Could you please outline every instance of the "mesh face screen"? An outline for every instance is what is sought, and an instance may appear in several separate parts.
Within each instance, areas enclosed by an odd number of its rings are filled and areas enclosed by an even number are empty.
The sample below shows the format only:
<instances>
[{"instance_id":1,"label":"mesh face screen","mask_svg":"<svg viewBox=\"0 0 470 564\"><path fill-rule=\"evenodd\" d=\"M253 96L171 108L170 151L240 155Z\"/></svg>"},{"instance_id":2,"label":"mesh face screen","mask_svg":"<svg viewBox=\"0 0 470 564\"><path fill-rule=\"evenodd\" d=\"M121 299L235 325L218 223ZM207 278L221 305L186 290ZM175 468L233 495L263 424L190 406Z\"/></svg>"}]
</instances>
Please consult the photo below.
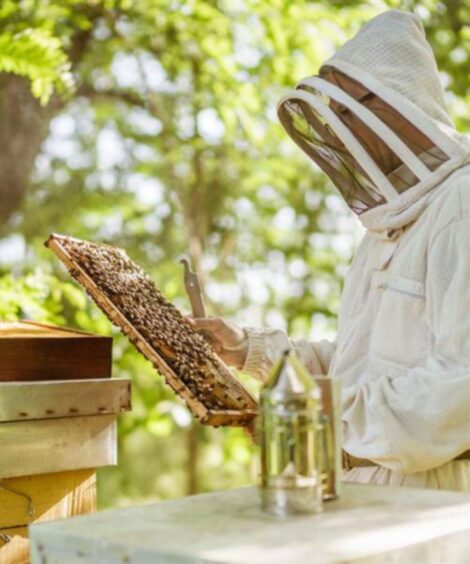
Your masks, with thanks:
<instances>
[{"instance_id":1,"label":"mesh face screen","mask_svg":"<svg viewBox=\"0 0 470 564\"><path fill-rule=\"evenodd\" d=\"M386 202L380 187L375 185L359 162L353 157L319 112L307 102L294 97L285 101L279 108L279 117L282 124L294 141L330 178L341 193L349 207L359 215ZM386 142L348 109L308 86L302 86L303 89L321 97L322 101L330 107L368 153L375 163L393 185L397 192L401 193L416 185L420 181L413 173L388 147ZM370 93L361 102L394 131L416 155L420 156L430 170L434 170L449 158L434 146L405 119L399 125L400 115L383 101Z\"/></svg>"},{"instance_id":2,"label":"mesh face screen","mask_svg":"<svg viewBox=\"0 0 470 564\"><path fill-rule=\"evenodd\" d=\"M299 100L288 100L279 108L279 116L282 124L291 137L308 156L329 176L353 211L360 214L375 206L385 203L384 198L359 164L352 156L322 117L306 102Z\"/></svg>"}]
</instances>

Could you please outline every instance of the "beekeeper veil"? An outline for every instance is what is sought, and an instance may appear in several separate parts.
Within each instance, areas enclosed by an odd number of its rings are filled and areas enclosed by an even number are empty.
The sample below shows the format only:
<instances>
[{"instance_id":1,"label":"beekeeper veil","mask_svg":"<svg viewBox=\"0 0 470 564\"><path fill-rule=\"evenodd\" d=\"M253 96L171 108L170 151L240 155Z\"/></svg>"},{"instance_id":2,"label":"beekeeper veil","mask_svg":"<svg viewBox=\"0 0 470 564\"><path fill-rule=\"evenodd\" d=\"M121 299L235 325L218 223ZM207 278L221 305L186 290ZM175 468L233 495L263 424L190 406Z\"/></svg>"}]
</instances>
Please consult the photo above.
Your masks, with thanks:
<instances>
[{"instance_id":1,"label":"beekeeper veil","mask_svg":"<svg viewBox=\"0 0 470 564\"><path fill-rule=\"evenodd\" d=\"M348 204L361 218L366 227L374 229L399 227L415 219L433 188L454 170L469 160L470 154L468 140L456 132L445 107L444 96L432 50L426 40L422 24L417 16L405 12L390 10L373 19L321 67L320 75L304 79L278 103L278 115L283 126L296 143L332 180Z\"/></svg>"}]
</instances>

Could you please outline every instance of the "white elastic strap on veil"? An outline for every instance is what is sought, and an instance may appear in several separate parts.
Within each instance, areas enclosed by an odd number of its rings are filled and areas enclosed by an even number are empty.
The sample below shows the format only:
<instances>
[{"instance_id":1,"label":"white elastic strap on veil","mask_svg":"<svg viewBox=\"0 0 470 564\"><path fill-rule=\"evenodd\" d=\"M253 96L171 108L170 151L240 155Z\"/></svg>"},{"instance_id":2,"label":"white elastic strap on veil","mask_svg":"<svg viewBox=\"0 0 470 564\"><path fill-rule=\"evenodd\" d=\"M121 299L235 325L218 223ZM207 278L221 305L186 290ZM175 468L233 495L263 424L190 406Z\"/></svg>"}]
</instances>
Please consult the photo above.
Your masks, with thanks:
<instances>
[{"instance_id":1,"label":"white elastic strap on veil","mask_svg":"<svg viewBox=\"0 0 470 564\"><path fill-rule=\"evenodd\" d=\"M301 81L298 86L305 85L325 94L337 102L345 106L349 109L367 126L384 141L387 145L413 173L419 180L423 180L433 173L425 165L409 148L390 128L371 111L365 107L340 88L323 79L316 77L310 77Z\"/></svg>"},{"instance_id":2,"label":"white elastic strap on veil","mask_svg":"<svg viewBox=\"0 0 470 564\"><path fill-rule=\"evenodd\" d=\"M461 144L449 136L449 130L454 133L456 132L448 126L432 119L417 105L392 89L387 87L379 80L371 75L366 71L344 61L336 61L332 66L339 71L352 78L356 77L360 77L359 82L387 103L393 108L401 113L406 119L412 123L444 153L450 158L460 158L465 150L461 146Z\"/></svg>"},{"instance_id":3,"label":"white elastic strap on veil","mask_svg":"<svg viewBox=\"0 0 470 564\"><path fill-rule=\"evenodd\" d=\"M289 101L300 100L305 102L317 111L333 130L338 137L356 161L367 173L374 184L380 190L387 201L389 202L396 199L399 195L390 181L377 165L364 148L354 136L349 129L329 106L323 102L319 96L304 90L296 90L281 98L277 105L278 112L283 104Z\"/></svg>"}]
</instances>

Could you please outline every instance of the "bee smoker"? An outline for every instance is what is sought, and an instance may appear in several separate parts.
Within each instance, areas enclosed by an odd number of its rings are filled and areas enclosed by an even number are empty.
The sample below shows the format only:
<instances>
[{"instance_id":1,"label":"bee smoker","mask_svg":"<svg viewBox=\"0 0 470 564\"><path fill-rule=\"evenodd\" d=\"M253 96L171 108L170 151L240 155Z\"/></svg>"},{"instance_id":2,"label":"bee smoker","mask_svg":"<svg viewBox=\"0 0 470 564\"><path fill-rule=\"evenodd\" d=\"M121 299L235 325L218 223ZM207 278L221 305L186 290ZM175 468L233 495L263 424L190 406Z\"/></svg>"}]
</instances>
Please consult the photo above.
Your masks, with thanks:
<instances>
[{"instance_id":1,"label":"bee smoker","mask_svg":"<svg viewBox=\"0 0 470 564\"><path fill-rule=\"evenodd\" d=\"M321 410L321 394L320 387L291 352L287 351L276 365L261 393L260 402L260 418L259 439L261 455L260 490L262 507L266 512L281 516L303 513L315 513L321 511L323 488L322 474L323 460L323 448L319 439Z\"/></svg>"}]
</instances>

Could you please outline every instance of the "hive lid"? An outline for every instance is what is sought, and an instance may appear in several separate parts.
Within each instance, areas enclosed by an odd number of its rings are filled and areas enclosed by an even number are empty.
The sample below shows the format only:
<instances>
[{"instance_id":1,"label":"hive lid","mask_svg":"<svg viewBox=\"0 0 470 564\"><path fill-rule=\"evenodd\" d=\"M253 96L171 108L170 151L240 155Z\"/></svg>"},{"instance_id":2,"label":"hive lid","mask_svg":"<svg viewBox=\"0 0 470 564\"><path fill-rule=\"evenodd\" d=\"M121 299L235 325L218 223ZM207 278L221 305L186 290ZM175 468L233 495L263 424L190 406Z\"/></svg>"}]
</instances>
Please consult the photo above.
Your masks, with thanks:
<instances>
[{"instance_id":1,"label":"hive lid","mask_svg":"<svg viewBox=\"0 0 470 564\"><path fill-rule=\"evenodd\" d=\"M0 322L0 382L20 381L64 380L98 378L107 378L111 377L112 351L112 341L111 337L100 336L73 329L24 320L12 322Z\"/></svg>"},{"instance_id":2,"label":"hive lid","mask_svg":"<svg viewBox=\"0 0 470 564\"><path fill-rule=\"evenodd\" d=\"M69 338L90 337L103 338L94 334L69 328L62 327L26 320L20 321L0 321L0 339L9 338L19 338L31 337L42 338Z\"/></svg>"}]
</instances>

